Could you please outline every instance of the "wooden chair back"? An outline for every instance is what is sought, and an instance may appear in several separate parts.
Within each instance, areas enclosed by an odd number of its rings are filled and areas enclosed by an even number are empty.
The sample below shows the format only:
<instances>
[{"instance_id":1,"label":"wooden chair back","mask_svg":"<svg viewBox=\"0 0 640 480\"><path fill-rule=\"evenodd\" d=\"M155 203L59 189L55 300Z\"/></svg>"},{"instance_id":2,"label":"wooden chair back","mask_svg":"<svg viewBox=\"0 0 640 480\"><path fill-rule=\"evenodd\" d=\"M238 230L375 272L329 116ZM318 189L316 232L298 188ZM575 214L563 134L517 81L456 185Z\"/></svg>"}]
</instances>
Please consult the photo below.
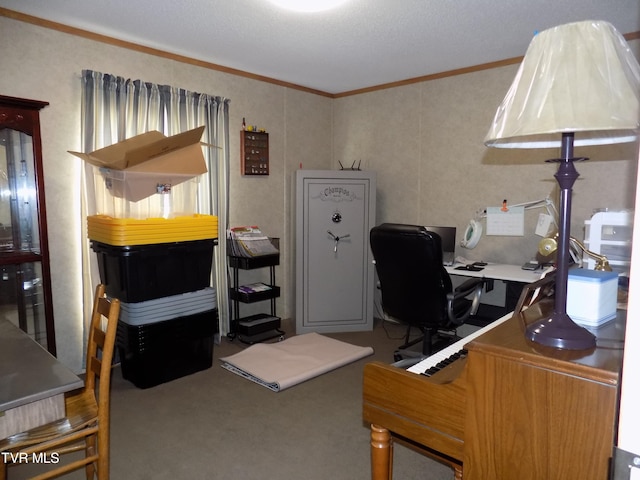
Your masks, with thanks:
<instances>
[{"instance_id":1,"label":"wooden chair back","mask_svg":"<svg viewBox=\"0 0 640 480\"><path fill-rule=\"evenodd\" d=\"M116 299L108 299L105 295L105 287L101 284L97 288L95 293L86 356L86 367L85 390L97 390L97 398L100 408L106 401L105 405L109 405L109 400L111 369L115 346L116 331L120 308L120 301Z\"/></svg>"},{"instance_id":2,"label":"wooden chair back","mask_svg":"<svg viewBox=\"0 0 640 480\"><path fill-rule=\"evenodd\" d=\"M109 478L110 399L111 368L114 352L117 327L120 309L120 301L116 299L108 299L105 295L105 287L101 283L96 289L90 326L86 357L85 393L94 392L98 407L98 432L97 436L98 448L98 478Z\"/></svg>"}]
</instances>

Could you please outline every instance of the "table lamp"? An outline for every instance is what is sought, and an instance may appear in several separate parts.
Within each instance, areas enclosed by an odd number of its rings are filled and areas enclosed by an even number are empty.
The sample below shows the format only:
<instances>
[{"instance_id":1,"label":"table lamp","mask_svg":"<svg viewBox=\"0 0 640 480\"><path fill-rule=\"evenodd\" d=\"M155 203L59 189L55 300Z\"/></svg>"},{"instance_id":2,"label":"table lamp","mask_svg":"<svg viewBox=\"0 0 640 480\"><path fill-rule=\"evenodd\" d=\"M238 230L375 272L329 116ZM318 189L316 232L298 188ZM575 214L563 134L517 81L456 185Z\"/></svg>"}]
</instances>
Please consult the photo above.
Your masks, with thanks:
<instances>
[{"instance_id":1,"label":"table lamp","mask_svg":"<svg viewBox=\"0 0 640 480\"><path fill-rule=\"evenodd\" d=\"M595 346L595 335L573 322L566 312L569 262L571 199L572 187L579 175L573 163L587 158L573 158L573 147L619 143L637 141L640 124L640 66L622 35L609 23L602 21L584 21L557 26L536 34L530 44L513 82L497 112L485 140L485 146L501 148L560 148L561 157L547 162L558 162L556 177L560 190L555 306L549 317L540 319L527 326L525 334L529 340L548 347L575 350L589 349Z\"/></svg>"},{"instance_id":2,"label":"table lamp","mask_svg":"<svg viewBox=\"0 0 640 480\"><path fill-rule=\"evenodd\" d=\"M572 257L575 262L581 262L582 256L587 256L591 258L595 261L595 266L594 270L599 271L613 271L606 256L587 249L585 245L577 239L570 235L569 244L570 242L570 253L573 253ZM549 257L557 252L557 235L551 237L547 237L541 240L538 245L538 253L544 257Z\"/></svg>"}]
</instances>

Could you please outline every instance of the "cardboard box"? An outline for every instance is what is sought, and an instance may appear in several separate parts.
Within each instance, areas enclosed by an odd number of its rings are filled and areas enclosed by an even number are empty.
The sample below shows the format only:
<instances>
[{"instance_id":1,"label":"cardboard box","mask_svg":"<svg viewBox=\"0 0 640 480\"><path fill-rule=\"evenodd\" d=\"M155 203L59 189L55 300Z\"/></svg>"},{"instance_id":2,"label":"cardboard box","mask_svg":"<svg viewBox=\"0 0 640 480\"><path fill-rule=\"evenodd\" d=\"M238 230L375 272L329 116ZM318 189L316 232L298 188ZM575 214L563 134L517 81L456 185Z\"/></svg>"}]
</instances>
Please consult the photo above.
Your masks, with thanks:
<instances>
[{"instance_id":1,"label":"cardboard box","mask_svg":"<svg viewBox=\"0 0 640 480\"><path fill-rule=\"evenodd\" d=\"M616 317L618 282L618 273L612 272L598 271L580 268L570 269L568 276L567 295L567 313L574 322L586 327L597 327Z\"/></svg>"},{"instance_id":2,"label":"cardboard box","mask_svg":"<svg viewBox=\"0 0 640 480\"><path fill-rule=\"evenodd\" d=\"M186 181L207 172L207 169L200 141L205 127L201 126L192 130L168 137L157 131L148 132L128 139L118 143L89 153L69 152L97 168L99 174L105 178L105 187L112 195L132 202L136 202L155 194L170 191L172 186Z\"/></svg>"}]
</instances>

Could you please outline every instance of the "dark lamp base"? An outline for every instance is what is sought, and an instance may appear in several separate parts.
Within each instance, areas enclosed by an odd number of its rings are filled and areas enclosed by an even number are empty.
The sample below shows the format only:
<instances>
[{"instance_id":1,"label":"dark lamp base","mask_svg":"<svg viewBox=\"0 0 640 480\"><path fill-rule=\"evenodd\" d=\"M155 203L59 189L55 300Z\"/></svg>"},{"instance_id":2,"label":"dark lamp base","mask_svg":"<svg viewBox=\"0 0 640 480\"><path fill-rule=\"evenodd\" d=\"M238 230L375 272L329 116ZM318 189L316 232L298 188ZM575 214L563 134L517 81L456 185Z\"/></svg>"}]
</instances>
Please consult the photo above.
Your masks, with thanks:
<instances>
[{"instance_id":1,"label":"dark lamp base","mask_svg":"<svg viewBox=\"0 0 640 480\"><path fill-rule=\"evenodd\" d=\"M574 323L566 313L560 313L554 312L551 317L539 320L527 326L526 331L526 338L534 342L549 347L561 349L574 350L584 350L596 347L596 339L594 335L586 329Z\"/></svg>"}]
</instances>

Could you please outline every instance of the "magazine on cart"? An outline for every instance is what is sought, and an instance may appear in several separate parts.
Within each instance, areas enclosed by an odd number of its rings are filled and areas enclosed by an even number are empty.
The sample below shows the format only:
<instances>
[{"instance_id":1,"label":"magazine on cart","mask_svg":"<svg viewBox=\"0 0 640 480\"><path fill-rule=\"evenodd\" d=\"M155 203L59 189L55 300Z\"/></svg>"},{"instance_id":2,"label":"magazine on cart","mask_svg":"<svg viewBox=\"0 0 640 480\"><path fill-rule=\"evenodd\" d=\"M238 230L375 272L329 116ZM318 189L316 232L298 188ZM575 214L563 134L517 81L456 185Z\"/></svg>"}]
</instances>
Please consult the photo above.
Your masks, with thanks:
<instances>
[{"instance_id":1,"label":"magazine on cart","mask_svg":"<svg viewBox=\"0 0 640 480\"><path fill-rule=\"evenodd\" d=\"M249 257L278 254L279 250L275 247L270 239L265 235L261 231L257 226L243 226L239 227L233 227L229 229L229 241L230 254L234 256Z\"/></svg>"}]
</instances>

